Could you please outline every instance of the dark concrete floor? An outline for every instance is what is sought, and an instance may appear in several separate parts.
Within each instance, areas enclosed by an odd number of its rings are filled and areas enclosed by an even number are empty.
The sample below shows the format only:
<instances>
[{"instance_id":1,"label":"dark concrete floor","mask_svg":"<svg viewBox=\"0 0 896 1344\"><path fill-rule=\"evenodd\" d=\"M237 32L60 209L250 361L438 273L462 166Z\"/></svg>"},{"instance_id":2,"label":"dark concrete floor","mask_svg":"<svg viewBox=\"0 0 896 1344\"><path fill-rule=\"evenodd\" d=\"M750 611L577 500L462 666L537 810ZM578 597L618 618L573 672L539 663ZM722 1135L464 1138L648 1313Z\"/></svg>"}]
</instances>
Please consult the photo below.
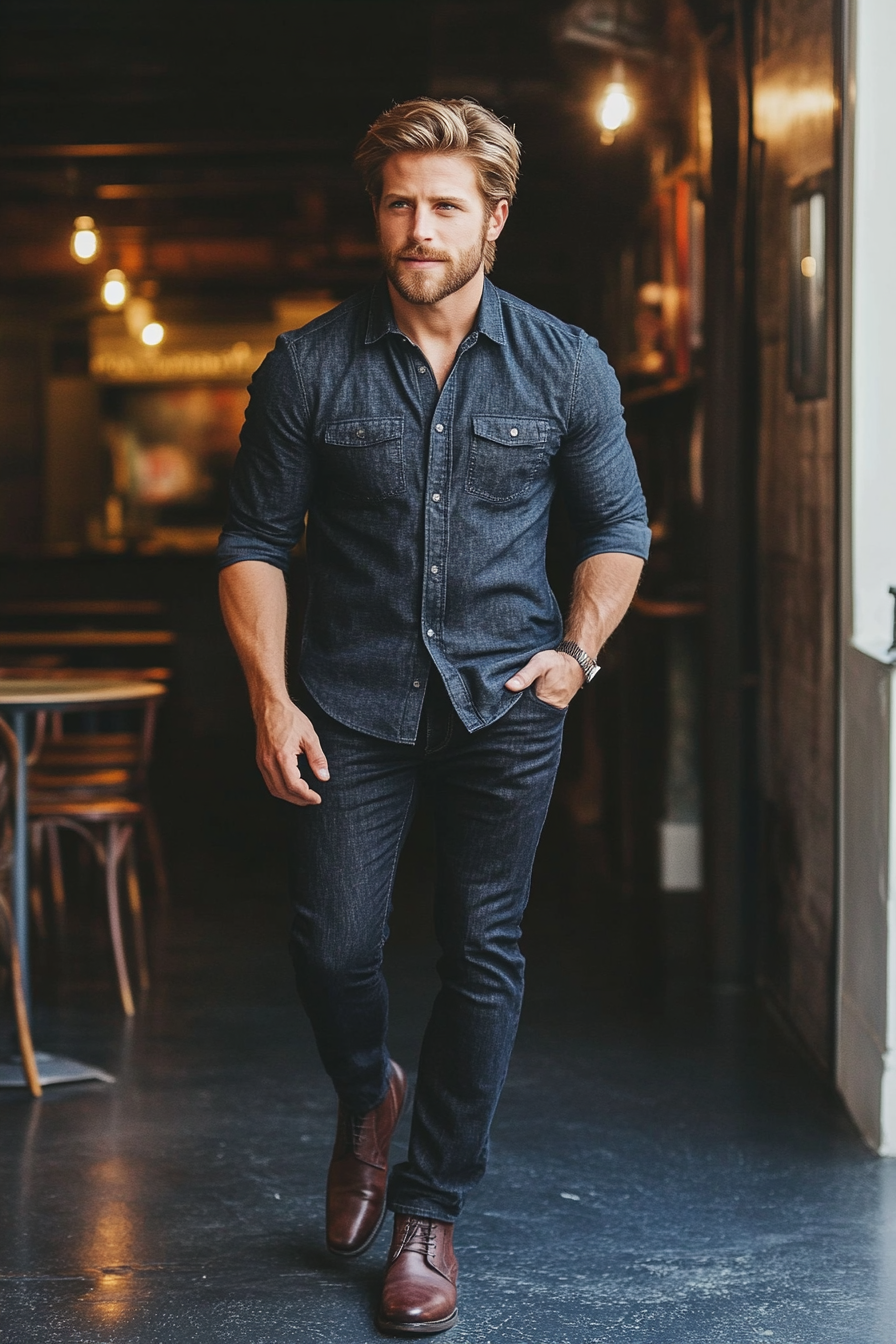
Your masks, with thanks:
<instances>
[{"instance_id":1,"label":"dark concrete floor","mask_svg":"<svg viewBox=\"0 0 896 1344\"><path fill-rule=\"evenodd\" d=\"M896 1338L896 1163L878 1160L863 1147L825 1085L747 998L715 999L678 978L659 985L639 954L649 941L616 898L589 879L589 845L569 832L558 807L541 858L528 931L529 991L519 1042L494 1130L490 1171L457 1226L462 1298L456 1344L753 1344L891 1344ZM210 810L197 834L177 833L173 841L174 901L153 923L154 987L132 1025L120 1021L102 938L84 938L86 901L74 902L69 940L37 954L38 1044L106 1066L119 1081L54 1088L35 1104L20 1093L0 1095L0 1339L18 1344L286 1344L359 1344L379 1338L370 1324L388 1237L358 1263L335 1263L322 1246L322 1193L335 1106L296 1003L284 943L285 914L271 814L250 790L222 811ZM412 1066L434 985L426 916L426 836L418 835L405 861L390 956L394 1056ZM250 845L241 842L236 815L249 817Z\"/></svg>"}]
</instances>

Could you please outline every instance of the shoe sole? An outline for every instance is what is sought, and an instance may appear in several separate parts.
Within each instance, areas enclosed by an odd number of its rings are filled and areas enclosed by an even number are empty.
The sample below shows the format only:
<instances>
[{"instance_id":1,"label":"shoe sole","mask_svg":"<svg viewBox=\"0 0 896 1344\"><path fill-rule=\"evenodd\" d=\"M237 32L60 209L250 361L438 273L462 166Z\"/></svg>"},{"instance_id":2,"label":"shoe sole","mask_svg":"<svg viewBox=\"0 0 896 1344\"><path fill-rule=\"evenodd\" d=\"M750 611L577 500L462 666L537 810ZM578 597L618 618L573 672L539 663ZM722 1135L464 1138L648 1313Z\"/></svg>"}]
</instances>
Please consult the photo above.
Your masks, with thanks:
<instances>
[{"instance_id":1,"label":"shoe sole","mask_svg":"<svg viewBox=\"0 0 896 1344\"><path fill-rule=\"evenodd\" d=\"M335 1247L327 1241L327 1249L335 1257L346 1260L358 1257L370 1249L380 1232L387 1212L385 1198L377 1223L363 1244L357 1247L347 1250ZM409 1089L406 1082L401 1105L393 1132L397 1129L404 1115L408 1099Z\"/></svg>"},{"instance_id":2,"label":"shoe sole","mask_svg":"<svg viewBox=\"0 0 896 1344\"><path fill-rule=\"evenodd\" d=\"M450 1316L437 1321L414 1323L396 1323L377 1316L375 1324L378 1330L385 1335L396 1336L416 1336L437 1334L451 1329L458 1322L458 1311L456 1308Z\"/></svg>"}]
</instances>

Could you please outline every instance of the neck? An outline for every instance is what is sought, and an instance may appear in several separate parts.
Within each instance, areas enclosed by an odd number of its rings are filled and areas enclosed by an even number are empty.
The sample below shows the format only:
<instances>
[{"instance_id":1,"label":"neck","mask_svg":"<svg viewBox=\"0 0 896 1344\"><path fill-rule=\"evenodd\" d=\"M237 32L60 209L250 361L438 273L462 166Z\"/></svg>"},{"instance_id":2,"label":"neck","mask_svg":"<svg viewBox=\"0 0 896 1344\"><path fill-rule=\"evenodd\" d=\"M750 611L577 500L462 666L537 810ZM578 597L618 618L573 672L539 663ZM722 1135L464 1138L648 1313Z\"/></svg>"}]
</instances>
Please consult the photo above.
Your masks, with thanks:
<instances>
[{"instance_id":1,"label":"neck","mask_svg":"<svg viewBox=\"0 0 896 1344\"><path fill-rule=\"evenodd\" d=\"M422 349L432 346L450 347L454 352L472 328L480 305L484 283L484 268L480 269L462 288L435 303L427 304L408 303L388 280L389 291L396 323L400 330Z\"/></svg>"}]
</instances>

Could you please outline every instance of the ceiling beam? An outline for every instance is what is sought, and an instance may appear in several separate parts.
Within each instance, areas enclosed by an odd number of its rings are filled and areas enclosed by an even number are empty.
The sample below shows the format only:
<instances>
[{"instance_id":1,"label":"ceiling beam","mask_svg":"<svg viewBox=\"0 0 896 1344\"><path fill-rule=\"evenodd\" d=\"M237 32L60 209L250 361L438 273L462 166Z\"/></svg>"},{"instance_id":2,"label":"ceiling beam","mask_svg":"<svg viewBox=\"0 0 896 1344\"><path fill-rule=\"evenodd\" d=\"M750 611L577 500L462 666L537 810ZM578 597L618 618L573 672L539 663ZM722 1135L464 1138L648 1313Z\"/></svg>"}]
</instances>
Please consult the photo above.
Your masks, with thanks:
<instances>
[{"instance_id":1,"label":"ceiling beam","mask_svg":"<svg viewBox=\"0 0 896 1344\"><path fill-rule=\"evenodd\" d=\"M253 140L229 141L221 140L186 142L151 142L92 144L24 144L0 143L0 159L56 158L179 157L230 155L333 153L334 141L321 137L296 140Z\"/></svg>"}]
</instances>

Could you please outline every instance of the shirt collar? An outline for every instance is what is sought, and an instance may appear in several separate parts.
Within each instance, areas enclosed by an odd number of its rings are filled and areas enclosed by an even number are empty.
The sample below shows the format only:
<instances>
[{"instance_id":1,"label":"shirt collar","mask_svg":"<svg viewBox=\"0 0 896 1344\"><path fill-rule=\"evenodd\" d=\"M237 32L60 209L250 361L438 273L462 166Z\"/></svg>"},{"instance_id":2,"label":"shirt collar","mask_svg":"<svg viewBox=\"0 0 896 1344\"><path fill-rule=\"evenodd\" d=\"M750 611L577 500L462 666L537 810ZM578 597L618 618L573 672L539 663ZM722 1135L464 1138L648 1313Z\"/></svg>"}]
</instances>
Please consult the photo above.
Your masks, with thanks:
<instances>
[{"instance_id":1,"label":"shirt collar","mask_svg":"<svg viewBox=\"0 0 896 1344\"><path fill-rule=\"evenodd\" d=\"M401 334L395 321L386 279L383 275L372 288L365 344L373 344L389 333ZM498 345L506 344L504 327L500 301L496 287L486 277L484 284L481 302L471 333L483 334Z\"/></svg>"}]
</instances>

